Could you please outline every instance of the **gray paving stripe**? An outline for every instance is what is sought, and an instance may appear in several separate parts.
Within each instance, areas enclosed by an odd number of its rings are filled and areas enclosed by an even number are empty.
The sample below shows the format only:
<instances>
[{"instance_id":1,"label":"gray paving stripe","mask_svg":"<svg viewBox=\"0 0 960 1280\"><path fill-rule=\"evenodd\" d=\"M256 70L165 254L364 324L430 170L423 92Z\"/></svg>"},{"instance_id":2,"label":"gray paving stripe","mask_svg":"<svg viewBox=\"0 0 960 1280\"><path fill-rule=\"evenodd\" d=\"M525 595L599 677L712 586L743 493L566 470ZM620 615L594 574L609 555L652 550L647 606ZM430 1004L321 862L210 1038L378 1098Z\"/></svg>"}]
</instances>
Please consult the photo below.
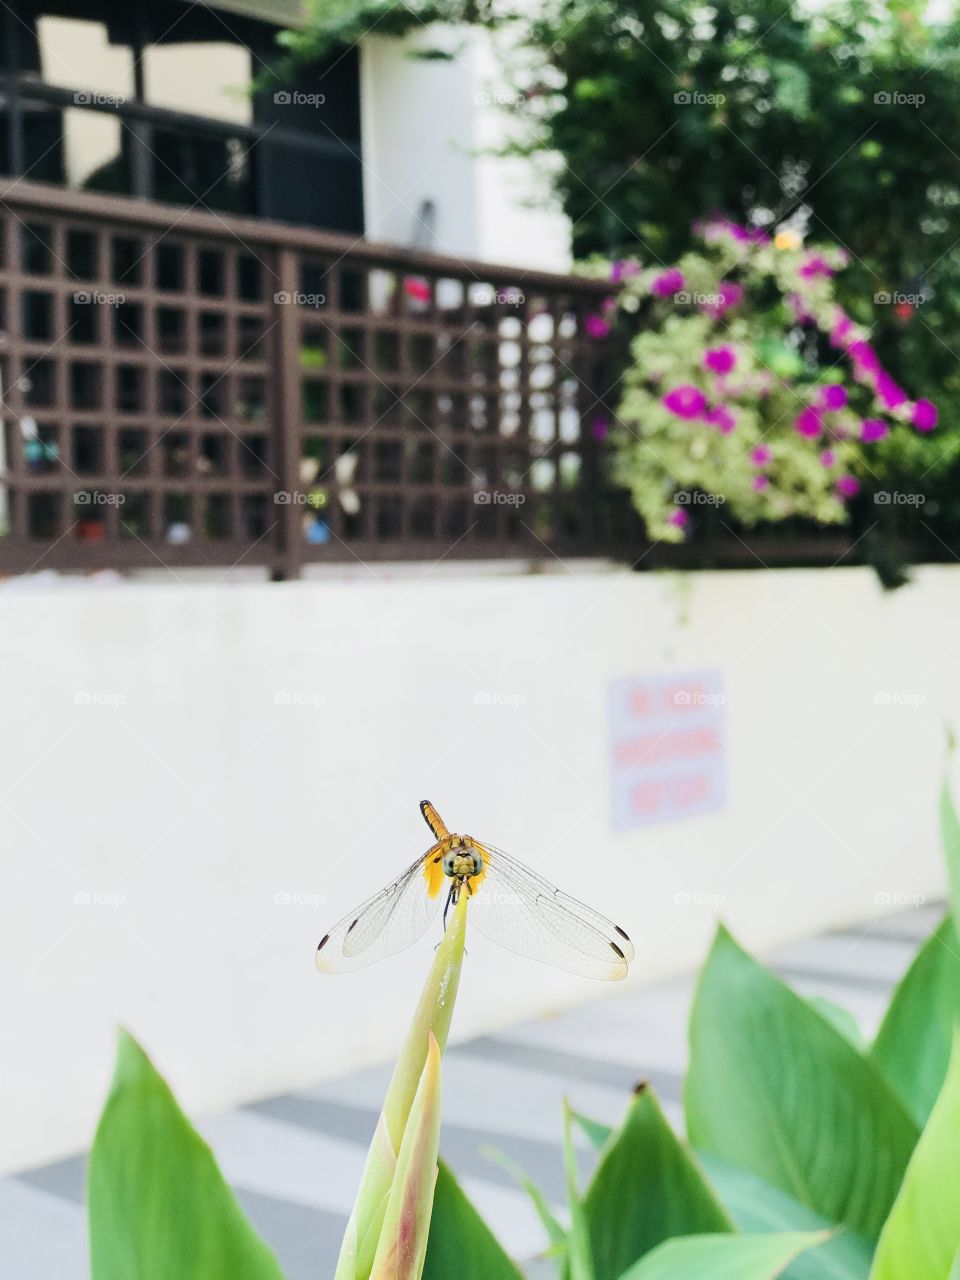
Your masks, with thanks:
<instances>
[{"instance_id":1,"label":"gray paving stripe","mask_svg":"<svg viewBox=\"0 0 960 1280\"><path fill-rule=\"evenodd\" d=\"M234 1188L238 1200L256 1230L274 1251L287 1280L317 1280L334 1274L340 1246L347 1220L346 1216L301 1204L295 1204L241 1188Z\"/></svg>"},{"instance_id":2,"label":"gray paving stripe","mask_svg":"<svg viewBox=\"0 0 960 1280\"><path fill-rule=\"evenodd\" d=\"M798 982L811 983L827 986L841 993L845 990L849 992L864 991L885 995L891 992L896 984L888 978L867 974L858 974L846 972L840 975L823 970L795 965L773 965L771 969L783 980L790 983ZM842 998L838 998L837 1002L843 1004Z\"/></svg>"},{"instance_id":3,"label":"gray paving stripe","mask_svg":"<svg viewBox=\"0 0 960 1280\"><path fill-rule=\"evenodd\" d=\"M533 1178L551 1200L563 1200L565 1192L560 1145L513 1134L483 1130L448 1122L444 1124L441 1135L441 1154L460 1177L468 1177L516 1189L516 1180L498 1164L483 1153L484 1148L493 1148L507 1156ZM288 1093L248 1105L245 1110L367 1148L372 1138L379 1114L376 1110L352 1107L338 1103ZM467 1099L464 1110L470 1110Z\"/></svg>"},{"instance_id":4,"label":"gray paving stripe","mask_svg":"<svg viewBox=\"0 0 960 1280\"><path fill-rule=\"evenodd\" d=\"M542 1048L518 1041L510 1041L491 1036L482 1038L457 1047L453 1052L495 1061L526 1070L532 1070L576 1081L584 1081L621 1091L625 1102L639 1082L644 1081L653 1086L661 1100L679 1102L682 1098L683 1072L675 1072L657 1068L647 1071L626 1064L600 1060L558 1050Z\"/></svg>"},{"instance_id":5,"label":"gray paving stripe","mask_svg":"<svg viewBox=\"0 0 960 1280\"><path fill-rule=\"evenodd\" d=\"M17 1174L14 1180L74 1203L83 1205L85 1201L85 1176L86 1156L78 1156Z\"/></svg>"}]
</instances>

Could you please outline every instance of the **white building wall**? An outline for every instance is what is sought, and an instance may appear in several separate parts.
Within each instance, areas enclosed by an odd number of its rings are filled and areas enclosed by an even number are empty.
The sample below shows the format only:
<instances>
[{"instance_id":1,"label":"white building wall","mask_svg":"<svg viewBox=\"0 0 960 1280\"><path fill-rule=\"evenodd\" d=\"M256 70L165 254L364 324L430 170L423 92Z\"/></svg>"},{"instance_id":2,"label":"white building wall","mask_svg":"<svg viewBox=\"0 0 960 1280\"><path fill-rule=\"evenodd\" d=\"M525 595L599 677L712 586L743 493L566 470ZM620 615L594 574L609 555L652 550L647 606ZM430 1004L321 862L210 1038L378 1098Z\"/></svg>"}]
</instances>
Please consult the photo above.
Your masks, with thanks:
<instances>
[{"instance_id":1,"label":"white building wall","mask_svg":"<svg viewBox=\"0 0 960 1280\"><path fill-rule=\"evenodd\" d=\"M631 982L641 983L700 963L719 915L756 949L893 909L902 895L937 896L944 888L935 817L945 721L960 725L960 568L923 568L913 585L885 596L868 570L637 575L576 569L564 576L397 579L384 568L380 581L92 586L0 591L0 805L4 890L0 898L0 1120L2 1169L14 1169L85 1147L107 1088L118 1022L140 1036L192 1112L202 1112L391 1058L398 1046L431 957L433 938L370 970L334 978L314 972L313 949L330 924L414 859L429 843L416 803L430 797L451 826L502 846L626 926L638 945ZM619 833L610 822L608 688L620 676L721 669L727 698L728 803L721 813ZM610 993L607 988L513 956L472 936L454 1027L459 1038Z\"/></svg>"},{"instance_id":2,"label":"white building wall","mask_svg":"<svg viewBox=\"0 0 960 1280\"><path fill-rule=\"evenodd\" d=\"M361 85L365 218L369 239L433 248L435 252L539 269L567 270L570 262L568 225L563 216L545 206L546 195L526 161L500 160L484 152L500 144L510 124L499 103L509 94L493 46L485 34L463 29L428 27L401 41L371 35L361 45ZM414 59L407 55L415 49L444 48L454 55L450 61ZM418 217L423 201L431 201L437 213L433 236Z\"/></svg>"}]
</instances>

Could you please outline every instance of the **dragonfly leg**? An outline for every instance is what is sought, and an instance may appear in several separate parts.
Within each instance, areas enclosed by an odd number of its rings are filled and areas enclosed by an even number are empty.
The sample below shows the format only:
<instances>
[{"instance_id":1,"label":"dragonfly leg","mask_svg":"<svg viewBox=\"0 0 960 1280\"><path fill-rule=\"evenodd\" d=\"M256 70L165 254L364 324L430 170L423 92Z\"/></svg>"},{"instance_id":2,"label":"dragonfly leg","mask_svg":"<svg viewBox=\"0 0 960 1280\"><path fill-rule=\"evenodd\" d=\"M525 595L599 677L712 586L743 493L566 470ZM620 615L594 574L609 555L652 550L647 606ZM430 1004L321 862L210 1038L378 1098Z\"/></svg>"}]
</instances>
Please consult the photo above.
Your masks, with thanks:
<instances>
[{"instance_id":1,"label":"dragonfly leg","mask_svg":"<svg viewBox=\"0 0 960 1280\"><path fill-rule=\"evenodd\" d=\"M443 915L443 927L445 932L447 927L447 918L450 906L456 901L456 884L452 884L450 888L444 908Z\"/></svg>"}]
</instances>

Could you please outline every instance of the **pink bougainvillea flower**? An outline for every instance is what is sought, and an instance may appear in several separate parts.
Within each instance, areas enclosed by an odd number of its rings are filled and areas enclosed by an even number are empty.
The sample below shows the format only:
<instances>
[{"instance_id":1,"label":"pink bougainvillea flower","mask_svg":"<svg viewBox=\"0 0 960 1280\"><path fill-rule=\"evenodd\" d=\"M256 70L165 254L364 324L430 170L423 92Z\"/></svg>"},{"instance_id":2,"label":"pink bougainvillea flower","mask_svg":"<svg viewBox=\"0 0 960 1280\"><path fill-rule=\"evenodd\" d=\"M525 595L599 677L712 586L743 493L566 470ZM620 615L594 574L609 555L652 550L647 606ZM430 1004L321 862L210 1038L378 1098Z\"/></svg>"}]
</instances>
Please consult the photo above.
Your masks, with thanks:
<instances>
[{"instance_id":1,"label":"pink bougainvillea flower","mask_svg":"<svg viewBox=\"0 0 960 1280\"><path fill-rule=\"evenodd\" d=\"M772 459L772 451L769 446L761 444L755 447L750 454L750 460L756 465L761 466L769 463Z\"/></svg>"},{"instance_id":2,"label":"pink bougainvillea flower","mask_svg":"<svg viewBox=\"0 0 960 1280\"><path fill-rule=\"evenodd\" d=\"M825 411L836 411L844 408L848 400L848 392L844 387L838 384L830 384L821 388L818 401L819 408Z\"/></svg>"},{"instance_id":3,"label":"pink bougainvillea flower","mask_svg":"<svg viewBox=\"0 0 960 1280\"><path fill-rule=\"evenodd\" d=\"M713 300L701 304L700 308L704 313L717 317L723 315L726 311L739 304L744 295L743 287L739 283L731 281L721 281L717 286Z\"/></svg>"},{"instance_id":4,"label":"pink bougainvillea flower","mask_svg":"<svg viewBox=\"0 0 960 1280\"><path fill-rule=\"evenodd\" d=\"M876 375L875 386L876 394L886 408L892 410L907 402L908 397L901 387L885 372L879 371Z\"/></svg>"},{"instance_id":5,"label":"pink bougainvillea flower","mask_svg":"<svg viewBox=\"0 0 960 1280\"><path fill-rule=\"evenodd\" d=\"M807 258L799 270L800 277L807 279L814 279L820 277L829 277L834 274L834 270L824 257L814 254Z\"/></svg>"},{"instance_id":6,"label":"pink bougainvillea flower","mask_svg":"<svg viewBox=\"0 0 960 1280\"><path fill-rule=\"evenodd\" d=\"M886 437L889 433L889 426L883 419L865 419L861 425L860 439L864 443L874 443Z\"/></svg>"},{"instance_id":7,"label":"pink bougainvillea flower","mask_svg":"<svg viewBox=\"0 0 960 1280\"><path fill-rule=\"evenodd\" d=\"M832 346L839 348L846 346L846 341L856 329L854 323L839 307L834 314L833 325L830 332L829 339Z\"/></svg>"},{"instance_id":8,"label":"pink bougainvillea flower","mask_svg":"<svg viewBox=\"0 0 960 1280\"><path fill-rule=\"evenodd\" d=\"M677 528L683 528L687 525L689 518L688 512L683 508L678 507L673 509L667 519L667 523Z\"/></svg>"},{"instance_id":9,"label":"pink bougainvillea flower","mask_svg":"<svg viewBox=\"0 0 960 1280\"><path fill-rule=\"evenodd\" d=\"M936 427L938 419L938 409L929 399L921 399L915 403L912 413L912 423L917 430L923 432L930 432Z\"/></svg>"},{"instance_id":10,"label":"pink bougainvillea flower","mask_svg":"<svg viewBox=\"0 0 960 1280\"><path fill-rule=\"evenodd\" d=\"M683 291L685 284L685 279L681 271L676 268L670 268L654 277L650 287L652 293L659 298L668 298L679 292Z\"/></svg>"},{"instance_id":11,"label":"pink bougainvillea flower","mask_svg":"<svg viewBox=\"0 0 960 1280\"><path fill-rule=\"evenodd\" d=\"M847 351L854 364L862 371L877 373L881 371L879 358L870 344L864 341L856 341L848 344Z\"/></svg>"},{"instance_id":12,"label":"pink bougainvillea flower","mask_svg":"<svg viewBox=\"0 0 960 1280\"><path fill-rule=\"evenodd\" d=\"M797 415L794 422L795 429L801 436L812 439L821 435L823 430L823 423L819 413L815 408L808 406Z\"/></svg>"},{"instance_id":13,"label":"pink bougainvillea flower","mask_svg":"<svg viewBox=\"0 0 960 1280\"><path fill-rule=\"evenodd\" d=\"M752 486L755 491L761 491L767 488L770 482L769 477L763 474L758 474L753 477Z\"/></svg>"},{"instance_id":14,"label":"pink bougainvillea flower","mask_svg":"<svg viewBox=\"0 0 960 1280\"><path fill-rule=\"evenodd\" d=\"M591 425L591 429L593 438L599 441L605 440L609 433L610 422L608 417L602 415L595 417Z\"/></svg>"},{"instance_id":15,"label":"pink bougainvillea flower","mask_svg":"<svg viewBox=\"0 0 960 1280\"><path fill-rule=\"evenodd\" d=\"M431 297L431 289L429 283L424 279L413 277L405 277L403 284L403 290L408 297L419 302L428 302Z\"/></svg>"},{"instance_id":16,"label":"pink bougainvillea flower","mask_svg":"<svg viewBox=\"0 0 960 1280\"><path fill-rule=\"evenodd\" d=\"M586 332L591 338L598 339L602 339L608 336L611 331L611 325L609 321L600 314L593 313L588 315L585 320L585 326Z\"/></svg>"},{"instance_id":17,"label":"pink bougainvillea flower","mask_svg":"<svg viewBox=\"0 0 960 1280\"><path fill-rule=\"evenodd\" d=\"M719 405L708 410L703 416L706 422L714 426L724 435L732 433L736 425L736 419L732 412L724 405Z\"/></svg>"},{"instance_id":18,"label":"pink bougainvillea flower","mask_svg":"<svg viewBox=\"0 0 960 1280\"><path fill-rule=\"evenodd\" d=\"M702 363L705 368L719 375L729 374L736 366L737 360L736 353L733 347L728 345L723 345L706 349Z\"/></svg>"},{"instance_id":19,"label":"pink bougainvillea flower","mask_svg":"<svg viewBox=\"0 0 960 1280\"><path fill-rule=\"evenodd\" d=\"M844 498L853 498L860 492L860 483L854 476L847 473L844 473L837 477L836 484L837 493Z\"/></svg>"},{"instance_id":20,"label":"pink bougainvillea flower","mask_svg":"<svg viewBox=\"0 0 960 1280\"><path fill-rule=\"evenodd\" d=\"M836 455L834 451L830 449L824 449L818 458L823 466L829 468L835 465L836 461Z\"/></svg>"},{"instance_id":21,"label":"pink bougainvillea flower","mask_svg":"<svg viewBox=\"0 0 960 1280\"><path fill-rule=\"evenodd\" d=\"M664 395L661 402L665 408L677 416L686 420L692 420L702 416L707 406L706 396L698 388L689 384L682 384Z\"/></svg>"}]
</instances>

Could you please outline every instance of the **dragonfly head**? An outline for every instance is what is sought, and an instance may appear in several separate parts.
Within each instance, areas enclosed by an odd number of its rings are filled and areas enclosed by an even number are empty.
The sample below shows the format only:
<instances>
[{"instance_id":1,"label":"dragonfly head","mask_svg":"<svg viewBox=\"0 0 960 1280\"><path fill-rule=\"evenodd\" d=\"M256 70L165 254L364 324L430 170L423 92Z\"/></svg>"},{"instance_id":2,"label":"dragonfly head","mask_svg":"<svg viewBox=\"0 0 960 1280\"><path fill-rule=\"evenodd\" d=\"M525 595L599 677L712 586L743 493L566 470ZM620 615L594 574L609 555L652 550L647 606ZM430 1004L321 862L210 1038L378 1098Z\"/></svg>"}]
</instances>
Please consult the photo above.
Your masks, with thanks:
<instances>
[{"instance_id":1,"label":"dragonfly head","mask_svg":"<svg viewBox=\"0 0 960 1280\"><path fill-rule=\"evenodd\" d=\"M483 869L483 859L479 852L473 849L464 847L453 849L443 857L443 871L447 876L461 880L467 880L481 873Z\"/></svg>"}]
</instances>

